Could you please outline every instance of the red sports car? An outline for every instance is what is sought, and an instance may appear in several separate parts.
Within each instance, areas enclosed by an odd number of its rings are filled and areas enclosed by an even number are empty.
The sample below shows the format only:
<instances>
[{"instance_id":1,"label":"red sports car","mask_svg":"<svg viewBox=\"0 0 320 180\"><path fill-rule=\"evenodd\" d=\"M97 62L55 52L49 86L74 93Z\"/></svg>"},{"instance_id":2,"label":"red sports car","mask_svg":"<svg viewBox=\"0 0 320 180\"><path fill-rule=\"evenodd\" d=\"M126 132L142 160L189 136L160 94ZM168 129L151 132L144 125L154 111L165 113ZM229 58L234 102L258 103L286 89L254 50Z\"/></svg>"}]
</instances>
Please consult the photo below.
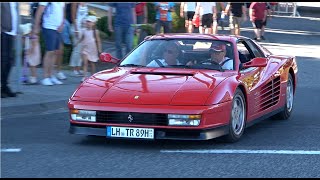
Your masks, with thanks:
<instances>
[{"instance_id":1,"label":"red sports car","mask_svg":"<svg viewBox=\"0 0 320 180\"><path fill-rule=\"evenodd\" d=\"M102 53L100 57L102 61L116 64L114 68L101 71L93 75L82 83L70 98L68 104L70 111L70 133L75 134L103 136L107 138L158 139L204 140L220 137L230 142L235 142L243 135L245 128L263 119L274 117L281 119L288 119L292 112L295 92L297 85L297 64L294 56L274 55L269 51L249 38L240 36L193 34L161 34L147 37L141 44L120 61L107 53Z\"/></svg>"}]
</instances>

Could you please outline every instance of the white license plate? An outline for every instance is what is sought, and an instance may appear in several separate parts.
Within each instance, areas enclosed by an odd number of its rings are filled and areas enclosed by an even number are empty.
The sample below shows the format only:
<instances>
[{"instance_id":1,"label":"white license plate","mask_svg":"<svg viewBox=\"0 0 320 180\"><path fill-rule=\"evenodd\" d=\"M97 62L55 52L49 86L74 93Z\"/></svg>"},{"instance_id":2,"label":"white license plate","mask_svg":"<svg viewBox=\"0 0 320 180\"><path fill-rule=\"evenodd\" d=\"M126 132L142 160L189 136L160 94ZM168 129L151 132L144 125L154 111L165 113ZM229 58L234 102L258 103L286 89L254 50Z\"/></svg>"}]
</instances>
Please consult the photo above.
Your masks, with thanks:
<instances>
[{"instance_id":1,"label":"white license plate","mask_svg":"<svg viewBox=\"0 0 320 180\"><path fill-rule=\"evenodd\" d=\"M154 129L152 128L138 128L124 127L120 127L108 126L106 130L107 137L116 137L129 138L133 138L150 139L154 139Z\"/></svg>"}]
</instances>

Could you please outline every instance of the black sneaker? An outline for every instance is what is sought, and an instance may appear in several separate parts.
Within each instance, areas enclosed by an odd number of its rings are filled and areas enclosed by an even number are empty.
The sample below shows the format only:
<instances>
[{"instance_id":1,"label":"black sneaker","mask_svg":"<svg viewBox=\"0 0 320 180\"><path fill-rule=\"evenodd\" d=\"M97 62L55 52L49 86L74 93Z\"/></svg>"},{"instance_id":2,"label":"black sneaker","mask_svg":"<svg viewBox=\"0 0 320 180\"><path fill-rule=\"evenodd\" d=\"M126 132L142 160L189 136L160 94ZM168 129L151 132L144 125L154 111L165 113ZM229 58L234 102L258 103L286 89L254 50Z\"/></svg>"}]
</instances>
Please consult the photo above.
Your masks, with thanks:
<instances>
[{"instance_id":1,"label":"black sneaker","mask_svg":"<svg viewBox=\"0 0 320 180\"><path fill-rule=\"evenodd\" d=\"M1 98L5 98L8 97L6 93L1 92Z\"/></svg>"},{"instance_id":2,"label":"black sneaker","mask_svg":"<svg viewBox=\"0 0 320 180\"><path fill-rule=\"evenodd\" d=\"M3 96L12 97L16 97L17 95L18 94L13 92L9 89L11 88L4 88L1 93Z\"/></svg>"},{"instance_id":3,"label":"black sneaker","mask_svg":"<svg viewBox=\"0 0 320 180\"><path fill-rule=\"evenodd\" d=\"M257 40L257 37L254 37L254 40Z\"/></svg>"},{"instance_id":4,"label":"black sneaker","mask_svg":"<svg viewBox=\"0 0 320 180\"><path fill-rule=\"evenodd\" d=\"M267 40L263 37L265 36L261 36L262 41L263 40Z\"/></svg>"}]
</instances>

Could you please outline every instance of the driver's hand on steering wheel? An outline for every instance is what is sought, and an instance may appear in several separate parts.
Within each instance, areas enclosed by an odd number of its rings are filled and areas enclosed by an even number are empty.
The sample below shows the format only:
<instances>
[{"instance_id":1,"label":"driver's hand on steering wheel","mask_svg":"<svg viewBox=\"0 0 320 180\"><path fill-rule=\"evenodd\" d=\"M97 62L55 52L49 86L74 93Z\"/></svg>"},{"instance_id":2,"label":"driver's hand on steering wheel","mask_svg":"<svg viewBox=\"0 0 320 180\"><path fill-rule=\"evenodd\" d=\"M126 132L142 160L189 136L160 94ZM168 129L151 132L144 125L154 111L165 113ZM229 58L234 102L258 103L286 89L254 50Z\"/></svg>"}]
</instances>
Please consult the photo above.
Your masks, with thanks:
<instances>
[{"instance_id":1,"label":"driver's hand on steering wheel","mask_svg":"<svg viewBox=\"0 0 320 180\"><path fill-rule=\"evenodd\" d=\"M189 65L192 65L197 64L196 60L192 60L190 61L185 65L191 66Z\"/></svg>"}]
</instances>

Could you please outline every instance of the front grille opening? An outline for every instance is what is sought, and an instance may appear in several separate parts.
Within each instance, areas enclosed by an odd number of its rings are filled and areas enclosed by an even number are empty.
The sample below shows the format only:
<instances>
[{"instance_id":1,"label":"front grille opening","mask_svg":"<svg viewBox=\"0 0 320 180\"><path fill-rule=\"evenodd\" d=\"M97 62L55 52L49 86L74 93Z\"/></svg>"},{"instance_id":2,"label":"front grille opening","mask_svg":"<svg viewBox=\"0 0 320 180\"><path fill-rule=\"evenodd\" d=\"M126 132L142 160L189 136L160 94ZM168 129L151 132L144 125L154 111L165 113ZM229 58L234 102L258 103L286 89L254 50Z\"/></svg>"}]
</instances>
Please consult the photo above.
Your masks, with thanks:
<instances>
[{"instance_id":1,"label":"front grille opening","mask_svg":"<svg viewBox=\"0 0 320 180\"><path fill-rule=\"evenodd\" d=\"M167 126L168 124L168 115L166 114L143 113L131 112L123 112L103 111L98 111L96 116L96 122L103 123L125 124L131 124L148 125Z\"/></svg>"},{"instance_id":2,"label":"front grille opening","mask_svg":"<svg viewBox=\"0 0 320 180\"><path fill-rule=\"evenodd\" d=\"M198 138L200 136L200 132L194 132L178 131L180 132L176 131L167 131L165 134L166 137L177 138Z\"/></svg>"}]
</instances>

